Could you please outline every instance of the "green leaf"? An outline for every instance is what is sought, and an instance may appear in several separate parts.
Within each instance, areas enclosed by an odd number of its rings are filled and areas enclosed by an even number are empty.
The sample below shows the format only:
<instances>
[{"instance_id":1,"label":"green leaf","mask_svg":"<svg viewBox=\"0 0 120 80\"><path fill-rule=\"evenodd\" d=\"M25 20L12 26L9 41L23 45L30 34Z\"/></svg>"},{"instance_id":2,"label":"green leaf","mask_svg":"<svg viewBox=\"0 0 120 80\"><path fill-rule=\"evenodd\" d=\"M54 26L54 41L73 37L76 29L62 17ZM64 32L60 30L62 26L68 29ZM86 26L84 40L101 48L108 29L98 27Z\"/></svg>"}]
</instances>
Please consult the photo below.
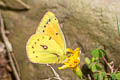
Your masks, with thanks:
<instances>
[{"instance_id":1,"label":"green leaf","mask_svg":"<svg viewBox=\"0 0 120 80\"><path fill-rule=\"evenodd\" d=\"M91 62L95 62L96 59L93 57L92 56Z\"/></svg>"},{"instance_id":2,"label":"green leaf","mask_svg":"<svg viewBox=\"0 0 120 80\"><path fill-rule=\"evenodd\" d=\"M103 80L103 75L99 74L98 80Z\"/></svg>"},{"instance_id":3,"label":"green leaf","mask_svg":"<svg viewBox=\"0 0 120 80\"><path fill-rule=\"evenodd\" d=\"M105 78L106 73L104 72L100 72L99 75L99 80L103 80L104 76Z\"/></svg>"},{"instance_id":4,"label":"green leaf","mask_svg":"<svg viewBox=\"0 0 120 80\"><path fill-rule=\"evenodd\" d=\"M97 57L99 57L99 51L100 50L96 49L91 51L91 55L96 58Z\"/></svg>"},{"instance_id":5,"label":"green leaf","mask_svg":"<svg viewBox=\"0 0 120 80\"><path fill-rule=\"evenodd\" d=\"M83 74L80 68L80 67L75 68L77 69L73 69L73 71L81 80L83 75Z\"/></svg>"},{"instance_id":6,"label":"green leaf","mask_svg":"<svg viewBox=\"0 0 120 80\"><path fill-rule=\"evenodd\" d=\"M105 76L104 80L109 80L107 76Z\"/></svg>"},{"instance_id":7,"label":"green leaf","mask_svg":"<svg viewBox=\"0 0 120 80\"><path fill-rule=\"evenodd\" d=\"M120 80L120 73L119 71L116 75L117 80Z\"/></svg>"},{"instance_id":8,"label":"green leaf","mask_svg":"<svg viewBox=\"0 0 120 80\"><path fill-rule=\"evenodd\" d=\"M97 71L96 66L96 64L92 64L91 70L92 72L96 72Z\"/></svg>"},{"instance_id":9,"label":"green leaf","mask_svg":"<svg viewBox=\"0 0 120 80\"><path fill-rule=\"evenodd\" d=\"M98 73L94 73L96 74L93 74L94 79L97 80L98 80Z\"/></svg>"},{"instance_id":10,"label":"green leaf","mask_svg":"<svg viewBox=\"0 0 120 80\"><path fill-rule=\"evenodd\" d=\"M117 23L118 33L120 36L120 26L119 21L117 15L116 17Z\"/></svg>"},{"instance_id":11,"label":"green leaf","mask_svg":"<svg viewBox=\"0 0 120 80\"><path fill-rule=\"evenodd\" d=\"M90 60L87 56L85 59L85 62L88 64L90 64L91 61Z\"/></svg>"},{"instance_id":12,"label":"green leaf","mask_svg":"<svg viewBox=\"0 0 120 80\"><path fill-rule=\"evenodd\" d=\"M100 49L99 52L100 59L101 58L104 56L105 56L106 52L102 49Z\"/></svg>"},{"instance_id":13,"label":"green leaf","mask_svg":"<svg viewBox=\"0 0 120 80\"><path fill-rule=\"evenodd\" d=\"M117 74L113 73L111 75L112 80L116 80L116 75Z\"/></svg>"},{"instance_id":14,"label":"green leaf","mask_svg":"<svg viewBox=\"0 0 120 80\"><path fill-rule=\"evenodd\" d=\"M88 65L88 68L91 69L92 68L92 64L94 63L92 63Z\"/></svg>"},{"instance_id":15,"label":"green leaf","mask_svg":"<svg viewBox=\"0 0 120 80\"><path fill-rule=\"evenodd\" d=\"M106 76L106 72L101 72L101 74L105 77Z\"/></svg>"},{"instance_id":16,"label":"green leaf","mask_svg":"<svg viewBox=\"0 0 120 80\"><path fill-rule=\"evenodd\" d=\"M118 24L118 29L120 29L120 24Z\"/></svg>"},{"instance_id":17,"label":"green leaf","mask_svg":"<svg viewBox=\"0 0 120 80\"><path fill-rule=\"evenodd\" d=\"M96 69L98 70L102 70L102 66L100 64L96 64Z\"/></svg>"}]
</instances>

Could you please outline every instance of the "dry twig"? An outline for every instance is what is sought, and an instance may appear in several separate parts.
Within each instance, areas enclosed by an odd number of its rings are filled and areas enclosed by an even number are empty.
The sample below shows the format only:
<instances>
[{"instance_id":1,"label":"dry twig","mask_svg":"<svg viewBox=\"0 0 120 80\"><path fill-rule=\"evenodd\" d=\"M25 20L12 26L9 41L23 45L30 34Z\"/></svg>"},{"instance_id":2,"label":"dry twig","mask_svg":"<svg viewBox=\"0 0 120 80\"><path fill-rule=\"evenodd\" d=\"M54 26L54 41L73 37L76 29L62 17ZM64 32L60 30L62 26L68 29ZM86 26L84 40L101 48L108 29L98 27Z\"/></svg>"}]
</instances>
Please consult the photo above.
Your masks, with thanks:
<instances>
[{"instance_id":1,"label":"dry twig","mask_svg":"<svg viewBox=\"0 0 120 80\"><path fill-rule=\"evenodd\" d=\"M30 9L30 7L26 4L20 0L15 0L18 2L22 5L27 9Z\"/></svg>"},{"instance_id":2,"label":"dry twig","mask_svg":"<svg viewBox=\"0 0 120 80\"><path fill-rule=\"evenodd\" d=\"M59 75L54 69L51 65L47 64L47 66L49 66L52 70L55 76L54 78L59 79L57 80L62 80Z\"/></svg>"},{"instance_id":3,"label":"dry twig","mask_svg":"<svg viewBox=\"0 0 120 80\"><path fill-rule=\"evenodd\" d=\"M112 66L110 65L104 56L102 57L104 61L108 66L110 70L111 73L113 73L114 69L114 65Z\"/></svg>"},{"instance_id":4,"label":"dry twig","mask_svg":"<svg viewBox=\"0 0 120 80\"><path fill-rule=\"evenodd\" d=\"M15 66L12 54L13 54L12 51L13 53L12 47L8 39L5 34L4 25L3 19L1 13L0 14L0 21L1 27L0 25L1 29L1 33L2 37L7 49L8 55L12 69L13 69L13 72L15 76L16 80L20 80L20 77L18 72ZM15 58L14 57L14 59L15 59Z\"/></svg>"}]
</instances>

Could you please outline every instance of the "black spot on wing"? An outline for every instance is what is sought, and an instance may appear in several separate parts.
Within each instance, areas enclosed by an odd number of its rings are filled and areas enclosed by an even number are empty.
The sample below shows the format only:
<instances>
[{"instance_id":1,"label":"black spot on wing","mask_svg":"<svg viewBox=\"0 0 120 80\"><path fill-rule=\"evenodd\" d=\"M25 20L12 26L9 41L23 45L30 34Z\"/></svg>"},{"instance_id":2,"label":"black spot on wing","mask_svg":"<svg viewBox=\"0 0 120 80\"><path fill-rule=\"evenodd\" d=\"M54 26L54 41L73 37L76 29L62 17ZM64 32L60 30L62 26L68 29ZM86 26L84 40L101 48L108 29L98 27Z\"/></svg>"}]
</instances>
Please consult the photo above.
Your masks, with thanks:
<instances>
[{"instance_id":1,"label":"black spot on wing","mask_svg":"<svg viewBox=\"0 0 120 80\"><path fill-rule=\"evenodd\" d=\"M53 37L49 37L49 40L53 39L51 38Z\"/></svg>"},{"instance_id":2,"label":"black spot on wing","mask_svg":"<svg viewBox=\"0 0 120 80\"><path fill-rule=\"evenodd\" d=\"M52 20L48 19L49 20L45 23L47 24Z\"/></svg>"},{"instance_id":3,"label":"black spot on wing","mask_svg":"<svg viewBox=\"0 0 120 80\"><path fill-rule=\"evenodd\" d=\"M37 44L37 42L34 43Z\"/></svg>"},{"instance_id":4,"label":"black spot on wing","mask_svg":"<svg viewBox=\"0 0 120 80\"><path fill-rule=\"evenodd\" d=\"M48 23L49 22L45 23L48 24Z\"/></svg>"},{"instance_id":5,"label":"black spot on wing","mask_svg":"<svg viewBox=\"0 0 120 80\"><path fill-rule=\"evenodd\" d=\"M47 48L48 50L48 46L44 45L40 45L42 48L46 50Z\"/></svg>"},{"instance_id":6,"label":"black spot on wing","mask_svg":"<svg viewBox=\"0 0 120 80\"><path fill-rule=\"evenodd\" d=\"M44 25L44 28L46 28L46 25Z\"/></svg>"},{"instance_id":7,"label":"black spot on wing","mask_svg":"<svg viewBox=\"0 0 120 80\"><path fill-rule=\"evenodd\" d=\"M36 40L39 41L39 39Z\"/></svg>"},{"instance_id":8,"label":"black spot on wing","mask_svg":"<svg viewBox=\"0 0 120 80\"><path fill-rule=\"evenodd\" d=\"M57 35L58 35L57 31L56 34Z\"/></svg>"},{"instance_id":9,"label":"black spot on wing","mask_svg":"<svg viewBox=\"0 0 120 80\"><path fill-rule=\"evenodd\" d=\"M33 51L33 55L35 52L36 51Z\"/></svg>"},{"instance_id":10,"label":"black spot on wing","mask_svg":"<svg viewBox=\"0 0 120 80\"><path fill-rule=\"evenodd\" d=\"M43 32L45 32L44 29Z\"/></svg>"},{"instance_id":11,"label":"black spot on wing","mask_svg":"<svg viewBox=\"0 0 120 80\"><path fill-rule=\"evenodd\" d=\"M49 19L48 21L50 22L52 20Z\"/></svg>"},{"instance_id":12,"label":"black spot on wing","mask_svg":"<svg viewBox=\"0 0 120 80\"><path fill-rule=\"evenodd\" d=\"M34 49L34 46L32 46L32 49Z\"/></svg>"}]
</instances>

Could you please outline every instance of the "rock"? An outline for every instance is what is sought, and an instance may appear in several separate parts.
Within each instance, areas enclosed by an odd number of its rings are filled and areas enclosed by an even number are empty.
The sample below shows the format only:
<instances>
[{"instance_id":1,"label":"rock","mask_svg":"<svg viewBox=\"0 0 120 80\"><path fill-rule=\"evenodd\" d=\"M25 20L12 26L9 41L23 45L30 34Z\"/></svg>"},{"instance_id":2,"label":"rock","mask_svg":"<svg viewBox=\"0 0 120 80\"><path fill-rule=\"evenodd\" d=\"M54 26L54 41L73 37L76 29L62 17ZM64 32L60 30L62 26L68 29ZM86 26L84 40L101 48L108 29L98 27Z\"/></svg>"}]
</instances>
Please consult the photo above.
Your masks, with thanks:
<instances>
[{"instance_id":1,"label":"rock","mask_svg":"<svg viewBox=\"0 0 120 80\"><path fill-rule=\"evenodd\" d=\"M3 0L3 1L5 4L2 3L0 6L4 8L4 9L7 8L11 10L16 10L17 12L17 10L30 9L30 7L26 4L20 0Z\"/></svg>"},{"instance_id":2,"label":"rock","mask_svg":"<svg viewBox=\"0 0 120 80\"><path fill-rule=\"evenodd\" d=\"M60 23L61 26L62 24L62 29L66 38L67 43L67 47L74 49L77 47L81 47L82 52L83 52L81 56L81 64L84 64L84 56L88 56L90 50L96 48L94 47L99 46L105 49L110 60L112 60L115 62L116 66L120 64L119 60L120 58L120 36L118 35L116 21L116 15L120 17L120 10L119 6L120 4L119 0L111 0L107 1L103 0L68 0L70 1L64 0L36 0L32 0L34 1L28 0L22 0L29 4L31 8L28 12L19 12L4 10L2 12L4 16L5 23L7 28L10 32L9 36L8 36L13 46L14 52L14 54L19 64L21 72L22 78L22 80L40 80L45 79L50 77L54 77L54 75L50 68L45 65L35 64L31 64L28 60L26 55L25 46L28 39L35 31L41 19L45 13L45 12L50 11L54 12L58 19ZM57 72L59 73L63 80L79 80L70 69L62 70L57 70L57 66L53 65Z\"/></svg>"}]
</instances>

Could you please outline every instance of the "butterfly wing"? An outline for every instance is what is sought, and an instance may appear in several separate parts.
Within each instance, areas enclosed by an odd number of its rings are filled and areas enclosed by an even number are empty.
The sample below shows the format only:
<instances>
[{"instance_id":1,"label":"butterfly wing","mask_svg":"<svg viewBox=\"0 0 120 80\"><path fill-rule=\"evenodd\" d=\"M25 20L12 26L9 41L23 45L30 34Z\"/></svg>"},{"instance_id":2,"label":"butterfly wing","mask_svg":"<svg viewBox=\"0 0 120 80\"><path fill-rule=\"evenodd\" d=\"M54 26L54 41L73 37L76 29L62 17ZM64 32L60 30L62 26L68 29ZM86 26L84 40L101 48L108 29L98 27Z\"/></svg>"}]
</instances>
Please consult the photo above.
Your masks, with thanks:
<instances>
[{"instance_id":1,"label":"butterfly wing","mask_svg":"<svg viewBox=\"0 0 120 80\"><path fill-rule=\"evenodd\" d=\"M50 63L55 63L60 62L59 59L65 57L63 55L62 52L63 54L63 50L61 50L60 46L59 46L57 42L56 44L56 41L49 36L45 34L41 33L39 34L38 32L37 34L33 34L28 41L26 47L27 55L30 61L34 63L41 63L45 64ZM63 56L64 57L62 57L59 56Z\"/></svg>"},{"instance_id":2,"label":"butterfly wing","mask_svg":"<svg viewBox=\"0 0 120 80\"><path fill-rule=\"evenodd\" d=\"M46 34L56 41L56 43L58 43L60 47L64 52L63 55L66 53L66 44L65 39L62 32L58 23L58 21L54 14L51 12L47 12L40 23L40 26L39 24L37 31L36 29L36 33L42 33Z\"/></svg>"}]
</instances>

